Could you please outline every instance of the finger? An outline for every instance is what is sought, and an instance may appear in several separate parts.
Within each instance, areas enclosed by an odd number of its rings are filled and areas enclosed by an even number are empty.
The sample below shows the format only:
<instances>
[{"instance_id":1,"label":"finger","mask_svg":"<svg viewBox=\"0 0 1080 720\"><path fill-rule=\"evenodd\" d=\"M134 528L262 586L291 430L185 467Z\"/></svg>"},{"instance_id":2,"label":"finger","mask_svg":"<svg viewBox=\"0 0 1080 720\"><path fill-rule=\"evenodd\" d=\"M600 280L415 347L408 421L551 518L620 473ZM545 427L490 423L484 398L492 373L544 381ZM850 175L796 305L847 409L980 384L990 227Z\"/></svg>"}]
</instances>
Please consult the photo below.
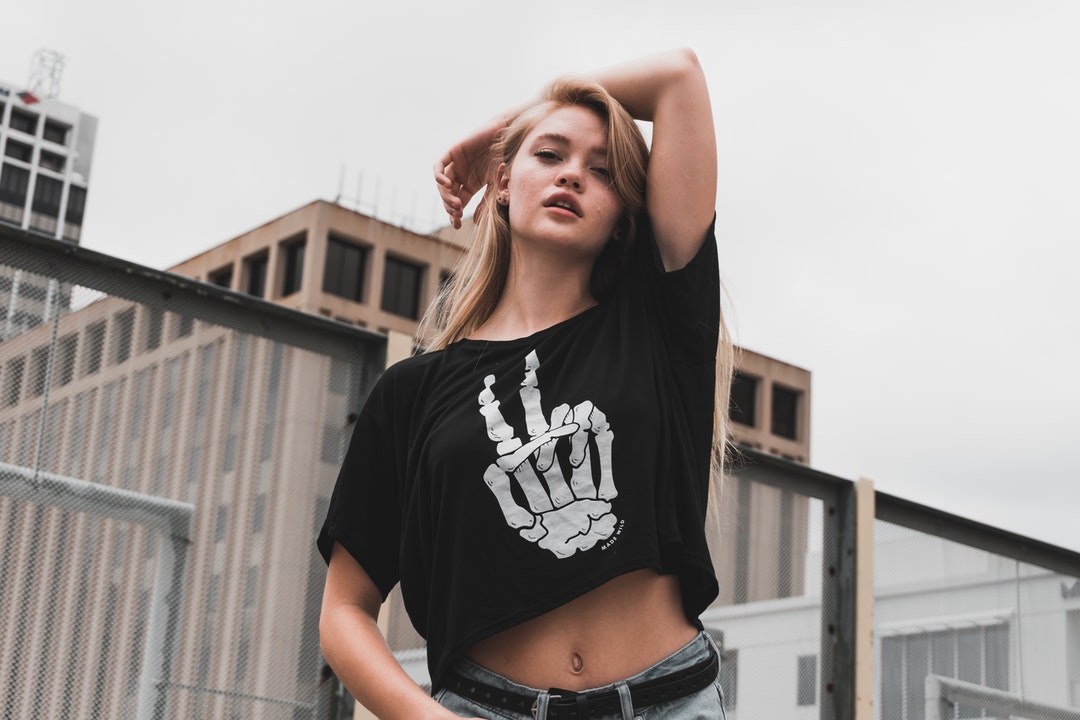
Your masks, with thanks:
<instances>
[{"instance_id":1,"label":"finger","mask_svg":"<svg viewBox=\"0 0 1080 720\"><path fill-rule=\"evenodd\" d=\"M499 408L500 404L491 389L495 379L495 375L487 375L484 380L485 389L481 392L478 398L481 413L485 419L489 438L497 443L496 448L500 456L505 456L513 452L522 446L521 442L514 434L512 429L505 420Z\"/></svg>"},{"instance_id":2,"label":"finger","mask_svg":"<svg viewBox=\"0 0 1080 720\"><path fill-rule=\"evenodd\" d=\"M557 441L551 440L539 448L536 454L536 467L542 474L547 485L552 502L557 507L562 507L572 502L575 498L564 477L563 470L556 454ZM569 405L564 403L552 410L550 428L560 428L574 423L568 423L571 411Z\"/></svg>"},{"instance_id":3,"label":"finger","mask_svg":"<svg viewBox=\"0 0 1080 720\"><path fill-rule=\"evenodd\" d=\"M531 464L527 462L523 462L515 469L514 474L533 514L539 514L551 511L554 507L551 500Z\"/></svg>"},{"instance_id":4,"label":"finger","mask_svg":"<svg viewBox=\"0 0 1080 720\"><path fill-rule=\"evenodd\" d=\"M515 529L530 528L535 524L535 516L517 504L513 497L509 479L506 473L494 463L485 470L484 481L495 497L506 522L508 526Z\"/></svg>"},{"instance_id":5,"label":"finger","mask_svg":"<svg viewBox=\"0 0 1080 720\"><path fill-rule=\"evenodd\" d=\"M579 429L574 422L561 427L552 429L538 436L527 443L499 458L497 462L508 472L513 471L526 460L543 445L557 438L572 434Z\"/></svg>"},{"instance_id":6,"label":"finger","mask_svg":"<svg viewBox=\"0 0 1080 720\"><path fill-rule=\"evenodd\" d=\"M525 414L526 428L529 436L534 438L549 429L541 407L541 397L538 385L537 371L541 365L534 349L527 356L525 360L525 374L521 386L520 395Z\"/></svg>"}]
</instances>

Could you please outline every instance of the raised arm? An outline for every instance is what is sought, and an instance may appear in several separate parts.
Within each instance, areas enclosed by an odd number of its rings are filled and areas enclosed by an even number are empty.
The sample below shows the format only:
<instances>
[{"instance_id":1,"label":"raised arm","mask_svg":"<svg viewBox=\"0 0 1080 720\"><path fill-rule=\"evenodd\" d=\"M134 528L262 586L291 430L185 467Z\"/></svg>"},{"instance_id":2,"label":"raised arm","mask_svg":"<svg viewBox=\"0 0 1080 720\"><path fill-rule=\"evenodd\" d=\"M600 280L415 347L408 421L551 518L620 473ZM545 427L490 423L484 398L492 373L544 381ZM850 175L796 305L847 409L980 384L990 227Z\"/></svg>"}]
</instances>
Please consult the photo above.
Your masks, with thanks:
<instances>
[{"instance_id":1,"label":"raised arm","mask_svg":"<svg viewBox=\"0 0 1080 720\"><path fill-rule=\"evenodd\" d=\"M716 140L710 101L705 77L695 53L688 49L670 51L600 70L592 75L637 119L653 122L650 158L647 179L646 201L655 236L665 268L671 270L682 268L697 253L715 213L717 181Z\"/></svg>"},{"instance_id":2,"label":"raised arm","mask_svg":"<svg viewBox=\"0 0 1080 720\"><path fill-rule=\"evenodd\" d=\"M647 180L647 206L664 265L669 270L681 268L692 258L701 244L715 211L716 181L716 144L711 107L705 78L695 53L687 48L665 52L584 74L599 82L636 118L653 124L651 154ZM491 119L470 136L455 145L435 163L434 173L445 208L454 227L459 227L464 207L490 176L489 150L498 133L528 105L509 110Z\"/></svg>"}]
</instances>

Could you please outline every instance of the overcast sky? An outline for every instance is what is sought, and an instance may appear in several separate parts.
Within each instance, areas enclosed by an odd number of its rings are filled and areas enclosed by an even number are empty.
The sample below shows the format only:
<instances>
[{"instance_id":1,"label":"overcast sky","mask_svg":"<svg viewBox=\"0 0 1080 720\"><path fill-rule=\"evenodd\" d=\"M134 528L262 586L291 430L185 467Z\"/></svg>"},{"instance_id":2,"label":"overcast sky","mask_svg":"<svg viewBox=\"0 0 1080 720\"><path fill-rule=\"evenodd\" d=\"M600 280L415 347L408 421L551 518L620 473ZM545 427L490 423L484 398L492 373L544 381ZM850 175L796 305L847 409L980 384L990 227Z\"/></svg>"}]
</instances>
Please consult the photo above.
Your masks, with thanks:
<instances>
[{"instance_id":1,"label":"overcast sky","mask_svg":"<svg viewBox=\"0 0 1080 720\"><path fill-rule=\"evenodd\" d=\"M811 465L844 478L869 477L878 489L1080 551L1080 370L1080 285L1074 277L1080 253L1080 4L1073 0L967 0L663 2L630 0L570 3L349 1L148 3L142 0L35 0L5 7L0 78L25 83L35 49L53 48L67 57L60 99L100 118L83 238L86 247L162 269L318 198L334 199L341 191L363 210L426 232L440 222L429 166L449 144L486 117L531 96L554 75L588 69L685 44L699 52L712 91L720 154L718 229L722 267L739 344L813 371Z\"/></svg>"}]
</instances>

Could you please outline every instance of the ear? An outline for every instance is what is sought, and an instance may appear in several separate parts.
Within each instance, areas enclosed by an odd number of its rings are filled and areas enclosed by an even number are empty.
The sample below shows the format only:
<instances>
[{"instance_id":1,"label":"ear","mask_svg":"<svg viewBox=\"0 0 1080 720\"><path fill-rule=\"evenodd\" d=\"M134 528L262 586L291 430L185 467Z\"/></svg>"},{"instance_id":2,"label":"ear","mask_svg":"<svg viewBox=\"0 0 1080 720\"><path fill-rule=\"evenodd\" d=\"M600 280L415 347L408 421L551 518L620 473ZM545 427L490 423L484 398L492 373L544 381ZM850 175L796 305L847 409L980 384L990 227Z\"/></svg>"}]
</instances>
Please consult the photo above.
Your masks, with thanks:
<instances>
[{"instance_id":1,"label":"ear","mask_svg":"<svg viewBox=\"0 0 1080 720\"><path fill-rule=\"evenodd\" d=\"M499 164L498 168L496 169L494 187L497 194L508 195L509 189L509 183L510 177L508 165L504 162Z\"/></svg>"}]
</instances>

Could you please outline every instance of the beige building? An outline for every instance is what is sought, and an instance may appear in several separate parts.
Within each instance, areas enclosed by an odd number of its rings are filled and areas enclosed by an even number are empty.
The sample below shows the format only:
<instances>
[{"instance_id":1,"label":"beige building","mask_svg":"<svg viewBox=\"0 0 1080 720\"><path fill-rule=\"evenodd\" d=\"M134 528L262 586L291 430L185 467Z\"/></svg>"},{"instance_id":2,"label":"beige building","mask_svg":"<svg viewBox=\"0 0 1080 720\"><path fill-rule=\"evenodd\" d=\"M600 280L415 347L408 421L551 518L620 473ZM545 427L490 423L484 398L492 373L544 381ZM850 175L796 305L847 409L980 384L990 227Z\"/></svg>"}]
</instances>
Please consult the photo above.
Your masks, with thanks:
<instances>
[{"instance_id":1,"label":"beige building","mask_svg":"<svg viewBox=\"0 0 1080 720\"><path fill-rule=\"evenodd\" d=\"M0 461L29 467L35 459L50 472L190 502L197 508L174 682L171 717L234 717L238 693L258 698L313 697L320 663L315 632L322 577L309 542L323 517L361 390L372 379L325 356L109 296L59 318L53 364L48 364L51 325L34 328L0 344ZM66 697L42 700L33 683L22 684L16 708L42 706L48 717L127 717L134 699L134 687L101 685L109 668L137 664L151 573L143 559L154 553L150 537L112 523L99 528L78 515L22 510L0 498L4 549L41 537L45 567L60 568L36 587L23 582L42 558L6 556L0 564L0 607L13 608L17 632L0 634L0 679L41 667L65 688ZM172 272L385 334L411 335L421 314L461 254L454 232L425 237L329 202L315 201L172 267ZM734 481L726 488L719 521L728 540L714 549L724 604L800 594L806 538L806 499ZM743 350L732 410L738 443L802 463L809 461L810 373L762 355ZM422 683L424 679L422 643L411 630L398 599L382 618L392 645ZM84 625L67 623L47 632L34 626L36 614L53 602L81 595L92 609ZM279 717L254 701L241 717ZM116 635L106 646L92 640L104 630ZM98 570L92 583L74 578L89 568ZM45 419L39 411L45 390L50 394ZM42 427L47 442L34 451Z\"/></svg>"}]
</instances>

